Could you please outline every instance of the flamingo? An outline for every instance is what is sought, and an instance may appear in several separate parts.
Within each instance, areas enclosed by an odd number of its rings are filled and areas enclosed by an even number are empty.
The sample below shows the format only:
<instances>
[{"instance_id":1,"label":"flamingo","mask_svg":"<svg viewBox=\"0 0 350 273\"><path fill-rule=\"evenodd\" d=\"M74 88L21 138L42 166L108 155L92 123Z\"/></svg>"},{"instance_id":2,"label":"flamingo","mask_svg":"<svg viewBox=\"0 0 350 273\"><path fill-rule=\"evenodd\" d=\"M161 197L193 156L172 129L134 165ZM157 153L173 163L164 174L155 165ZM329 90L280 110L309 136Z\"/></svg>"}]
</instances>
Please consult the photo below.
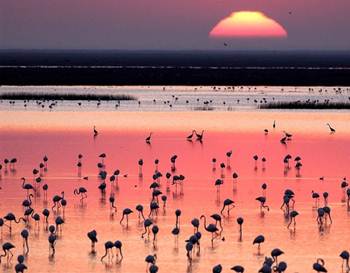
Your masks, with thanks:
<instances>
[{"instance_id":1,"label":"flamingo","mask_svg":"<svg viewBox=\"0 0 350 273\"><path fill-rule=\"evenodd\" d=\"M206 225L206 217L205 215L201 215L200 219L203 219L204 220L203 224L206 231L211 233L212 235L211 242L213 247L213 242L216 237L216 235L214 238L214 234L218 235L217 234L218 230L219 231L217 227L215 226L217 225L212 224Z\"/></svg>"},{"instance_id":2,"label":"flamingo","mask_svg":"<svg viewBox=\"0 0 350 273\"><path fill-rule=\"evenodd\" d=\"M57 210L60 206L59 202L63 199L64 199L64 193L62 190L61 195L62 196L56 195L54 196L52 200L54 203L53 207L52 205L52 210L57 207Z\"/></svg>"},{"instance_id":3,"label":"flamingo","mask_svg":"<svg viewBox=\"0 0 350 273\"><path fill-rule=\"evenodd\" d=\"M148 216L149 218L151 215L155 215L153 214L157 215L157 210L158 212L159 207L158 203L154 201L153 200L150 204L150 212Z\"/></svg>"},{"instance_id":4,"label":"flamingo","mask_svg":"<svg viewBox=\"0 0 350 273\"><path fill-rule=\"evenodd\" d=\"M55 246L57 237L55 233L55 228L54 226L50 226L49 228L50 234L48 238L50 248L49 249L49 254L51 251L52 249L52 258L55 254Z\"/></svg>"},{"instance_id":5,"label":"flamingo","mask_svg":"<svg viewBox=\"0 0 350 273\"><path fill-rule=\"evenodd\" d=\"M192 130L191 134L186 137L187 140L190 141L191 141L193 136L195 132L195 130Z\"/></svg>"},{"instance_id":6,"label":"flamingo","mask_svg":"<svg viewBox=\"0 0 350 273\"><path fill-rule=\"evenodd\" d=\"M265 206L266 201L266 197L262 196L260 196L255 199L260 202L260 208L261 212L265 207L269 212L269 208L266 204Z\"/></svg>"},{"instance_id":7,"label":"flamingo","mask_svg":"<svg viewBox=\"0 0 350 273\"><path fill-rule=\"evenodd\" d=\"M123 210L123 214L122 217L120 221L120 223L121 225L124 219L124 217L126 217L127 225L128 227L128 218L129 214L133 213L133 212L130 208L126 208Z\"/></svg>"},{"instance_id":8,"label":"flamingo","mask_svg":"<svg viewBox=\"0 0 350 273\"><path fill-rule=\"evenodd\" d=\"M143 176L142 171L143 161L141 158L138 162L139 168L139 177L142 177Z\"/></svg>"},{"instance_id":9,"label":"flamingo","mask_svg":"<svg viewBox=\"0 0 350 273\"><path fill-rule=\"evenodd\" d=\"M157 256L155 253L154 255L150 255L146 256L145 261L147 264L147 266L154 265L156 262Z\"/></svg>"},{"instance_id":10,"label":"flamingo","mask_svg":"<svg viewBox=\"0 0 350 273\"><path fill-rule=\"evenodd\" d=\"M115 197L114 193L111 193L109 198L110 208L112 215L116 212L117 208L115 205Z\"/></svg>"},{"instance_id":11,"label":"flamingo","mask_svg":"<svg viewBox=\"0 0 350 273\"><path fill-rule=\"evenodd\" d=\"M185 246L186 250L186 255L188 259L189 262L192 263L192 256L191 254L193 249L193 245L192 242L188 241L190 242L187 242Z\"/></svg>"},{"instance_id":12,"label":"flamingo","mask_svg":"<svg viewBox=\"0 0 350 273\"><path fill-rule=\"evenodd\" d=\"M42 186L42 188L44 192L44 199L47 200L47 196L48 186L49 185L45 184Z\"/></svg>"},{"instance_id":13,"label":"flamingo","mask_svg":"<svg viewBox=\"0 0 350 273\"><path fill-rule=\"evenodd\" d=\"M324 192L323 195L324 200L324 204L326 207L328 203L328 199L329 195L328 192Z\"/></svg>"},{"instance_id":14,"label":"flamingo","mask_svg":"<svg viewBox=\"0 0 350 273\"><path fill-rule=\"evenodd\" d=\"M235 207L234 205L234 201L233 201L230 199L225 199L223 203L223 207L220 213L223 214L223 212L226 206L227 208L227 214L229 217L230 210L234 208Z\"/></svg>"},{"instance_id":15,"label":"flamingo","mask_svg":"<svg viewBox=\"0 0 350 273\"><path fill-rule=\"evenodd\" d=\"M221 229L221 230L220 234L223 230L222 223L222 219L220 215L215 213L216 214L211 214L213 215L209 216L215 220L215 225L216 227L218 222Z\"/></svg>"},{"instance_id":16,"label":"flamingo","mask_svg":"<svg viewBox=\"0 0 350 273\"><path fill-rule=\"evenodd\" d=\"M151 144L151 138L153 133L151 131L149 135L145 140L147 144Z\"/></svg>"},{"instance_id":17,"label":"flamingo","mask_svg":"<svg viewBox=\"0 0 350 273\"><path fill-rule=\"evenodd\" d=\"M331 134L336 132L336 130L332 127L331 126L328 122L327 125L329 128Z\"/></svg>"},{"instance_id":18,"label":"flamingo","mask_svg":"<svg viewBox=\"0 0 350 273\"><path fill-rule=\"evenodd\" d=\"M199 228L200 222L198 218L193 218L191 221L191 223L194 228L194 233L198 232Z\"/></svg>"},{"instance_id":19,"label":"flamingo","mask_svg":"<svg viewBox=\"0 0 350 273\"><path fill-rule=\"evenodd\" d=\"M120 254L120 259L116 262L119 263L123 260L122 247L122 242L118 240L114 242L114 247L118 250L120 251L116 253L117 257L117 259Z\"/></svg>"},{"instance_id":20,"label":"flamingo","mask_svg":"<svg viewBox=\"0 0 350 273\"><path fill-rule=\"evenodd\" d=\"M324 267L325 263L323 259L318 258L316 262L316 263L313 264L313 268L316 272L320 273L321 272L328 272L326 268Z\"/></svg>"},{"instance_id":21,"label":"flamingo","mask_svg":"<svg viewBox=\"0 0 350 273\"><path fill-rule=\"evenodd\" d=\"M283 131L283 132L287 138L288 139L290 139L292 136L293 135L285 131Z\"/></svg>"},{"instance_id":22,"label":"flamingo","mask_svg":"<svg viewBox=\"0 0 350 273\"><path fill-rule=\"evenodd\" d=\"M48 209L44 209L42 212L42 213L45 217L45 222L47 226L48 224L48 218L50 214L50 211Z\"/></svg>"},{"instance_id":23,"label":"flamingo","mask_svg":"<svg viewBox=\"0 0 350 273\"><path fill-rule=\"evenodd\" d=\"M110 258L110 253L112 250L114 246L114 243L111 241L107 241L104 246L105 246L105 253L101 258L101 263L103 260L107 255L108 254Z\"/></svg>"},{"instance_id":24,"label":"flamingo","mask_svg":"<svg viewBox=\"0 0 350 273\"><path fill-rule=\"evenodd\" d=\"M170 159L171 165L171 171L174 172L176 171L176 161L178 157L177 155L173 155Z\"/></svg>"},{"instance_id":25,"label":"flamingo","mask_svg":"<svg viewBox=\"0 0 350 273\"><path fill-rule=\"evenodd\" d=\"M349 261L350 255L348 251L345 250L341 252L339 256L342 258L342 270L344 267L344 263L348 272L350 268Z\"/></svg>"},{"instance_id":26,"label":"flamingo","mask_svg":"<svg viewBox=\"0 0 350 273\"><path fill-rule=\"evenodd\" d=\"M283 262L278 263L276 266L273 267L274 272L281 273L285 272L285 271L287 268L287 263Z\"/></svg>"},{"instance_id":27,"label":"flamingo","mask_svg":"<svg viewBox=\"0 0 350 273\"><path fill-rule=\"evenodd\" d=\"M222 268L221 264L217 264L219 265L214 266L212 270L213 273L221 273L222 272Z\"/></svg>"},{"instance_id":28,"label":"flamingo","mask_svg":"<svg viewBox=\"0 0 350 273\"><path fill-rule=\"evenodd\" d=\"M31 198L35 196L33 194L29 194L28 199L26 199L22 202L22 206L25 208L29 208L32 204L32 202Z\"/></svg>"},{"instance_id":29,"label":"flamingo","mask_svg":"<svg viewBox=\"0 0 350 273\"><path fill-rule=\"evenodd\" d=\"M257 156L259 155L255 155L254 154L253 159L255 163L255 168L257 168L257 162L259 157Z\"/></svg>"},{"instance_id":30,"label":"flamingo","mask_svg":"<svg viewBox=\"0 0 350 273\"><path fill-rule=\"evenodd\" d=\"M244 267L240 266L241 265L238 265L234 266L230 269L236 272L237 273L244 273Z\"/></svg>"},{"instance_id":31,"label":"flamingo","mask_svg":"<svg viewBox=\"0 0 350 273\"><path fill-rule=\"evenodd\" d=\"M263 183L261 187L262 189L262 196L266 197L266 193L267 185L266 183Z\"/></svg>"},{"instance_id":32,"label":"flamingo","mask_svg":"<svg viewBox=\"0 0 350 273\"><path fill-rule=\"evenodd\" d=\"M272 256L274 263L275 261L277 265L278 264L277 260L280 255L284 254L284 252L278 248L276 248L272 250L271 253L271 258Z\"/></svg>"},{"instance_id":33,"label":"flamingo","mask_svg":"<svg viewBox=\"0 0 350 273\"><path fill-rule=\"evenodd\" d=\"M204 134L204 130L202 130L201 134L198 134L195 130L195 134L198 142L199 140L201 142L203 139Z\"/></svg>"},{"instance_id":34,"label":"flamingo","mask_svg":"<svg viewBox=\"0 0 350 273\"><path fill-rule=\"evenodd\" d=\"M317 213L317 221L320 226L324 225L323 224L323 218L325 214L325 212L323 208L318 208Z\"/></svg>"},{"instance_id":35,"label":"flamingo","mask_svg":"<svg viewBox=\"0 0 350 273\"><path fill-rule=\"evenodd\" d=\"M9 221L10 223L10 227L9 225L10 234L12 230L12 221L13 221L17 224L22 220L25 224L27 220L22 217L18 218L18 220L17 220L15 215L14 214L10 212L11 213L9 213L3 217L6 220L4 221Z\"/></svg>"},{"instance_id":36,"label":"flamingo","mask_svg":"<svg viewBox=\"0 0 350 273\"><path fill-rule=\"evenodd\" d=\"M43 158L45 170L44 168L45 172L47 169L47 165L48 167L47 163L48 161L48 157L46 154Z\"/></svg>"},{"instance_id":37,"label":"flamingo","mask_svg":"<svg viewBox=\"0 0 350 273\"><path fill-rule=\"evenodd\" d=\"M217 162L216 158L212 158L212 170L215 171L216 169L216 162Z\"/></svg>"},{"instance_id":38,"label":"flamingo","mask_svg":"<svg viewBox=\"0 0 350 273\"><path fill-rule=\"evenodd\" d=\"M95 137L99 134L97 130L95 124L93 127L94 138Z\"/></svg>"},{"instance_id":39,"label":"flamingo","mask_svg":"<svg viewBox=\"0 0 350 273\"><path fill-rule=\"evenodd\" d=\"M242 240L242 226L244 222L244 219L242 217L238 217L236 221L237 221L237 223L239 226L240 240Z\"/></svg>"},{"instance_id":40,"label":"flamingo","mask_svg":"<svg viewBox=\"0 0 350 273\"><path fill-rule=\"evenodd\" d=\"M35 192L35 189L32 184L28 183L25 183L26 181L27 180L23 177L21 178L22 182L22 188L27 191L27 198L29 195L29 191L32 190Z\"/></svg>"},{"instance_id":41,"label":"flamingo","mask_svg":"<svg viewBox=\"0 0 350 273\"><path fill-rule=\"evenodd\" d=\"M163 202L163 209L165 210L166 207L167 197L166 195L162 195L161 198L161 199Z\"/></svg>"},{"instance_id":42,"label":"flamingo","mask_svg":"<svg viewBox=\"0 0 350 273\"><path fill-rule=\"evenodd\" d=\"M17 258L18 263L15 267L15 269L16 273L22 273L26 270L28 269L26 265L24 265L24 257L23 255L19 255Z\"/></svg>"},{"instance_id":43,"label":"flamingo","mask_svg":"<svg viewBox=\"0 0 350 273\"><path fill-rule=\"evenodd\" d=\"M61 230L62 232L62 228L61 225L64 224L64 221L62 217L61 216L57 216L55 220L55 223L57 232L59 232L60 228Z\"/></svg>"},{"instance_id":44,"label":"flamingo","mask_svg":"<svg viewBox=\"0 0 350 273\"><path fill-rule=\"evenodd\" d=\"M299 215L300 214L296 211L295 210L291 211L289 215L290 217L290 221L287 227L288 228L289 228L293 221L294 223L294 227L296 226L296 222L295 217Z\"/></svg>"},{"instance_id":45,"label":"flamingo","mask_svg":"<svg viewBox=\"0 0 350 273\"><path fill-rule=\"evenodd\" d=\"M254 239L253 244L253 245L256 244L258 244L258 253L260 253L260 245L265 242L265 237L263 235L259 235Z\"/></svg>"},{"instance_id":46,"label":"flamingo","mask_svg":"<svg viewBox=\"0 0 350 273\"><path fill-rule=\"evenodd\" d=\"M23 251L25 254L26 256L29 252L29 247L28 243L29 231L27 229L23 229L21 232L21 236L23 239Z\"/></svg>"},{"instance_id":47,"label":"flamingo","mask_svg":"<svg viewBox=\"0 0 350 273\"><path fill-rule=\"evenodd\" d=\"M98 241L97 237L97 233L96 230L93 230L87 233L88 238L91 240L91 253L95 253L95 245Z\"/></svg>"},{"instance_id":48,"label":"flamingo","mask_svg":"<svg viewBox=\"0 0 350 273\"><path fill-rule=\"evenodd\" d=\"M149 273L157 273L159 269L157 265L153 264L149 267Z\"/></svg>"},{"instance_id":49,"label":"flamingo","mask_svg":"<svg viewBox=\"0 0 350 273\"><path fill-rule=\"evenodd\" d=\"M11 243L9 242L5 242L2 246L2 248L4 252L4 254L0 255L0 264L1 262L1 258L3 257L7 257L7 262L10 263L8 262L12 259L13 255L13 254L11 250L12 249L16 247Z\"/></svg>"},{"instance_id":50,"label":"flamingo","mask_svg":"<svg viewBox=\"0 0 350 273\"><path fill-rule=\"evenodd\" d=\"M313 191L312 189L312 197L315 201L315 206L317 209L319 202L319 197L320 197L318 193Z\"/></svg>"},{"instance_id":51,"label":"flamingo","mask_svg":"<svg viewBox=\"0 0 350 273\"><path fill-rule=\"evenodd\" d=\"M143 212L143 206L139 204L139 205L136 206L136 210L138 211L138 218L140 219L142 217L144 221L145 219Z\"/></svg>"},{"instance_id":52,"label":"flamingo","mask_svg":"<svg viewBox=\"0 0 350 273\"><path fill-rule=\"evenodd\" d=\"M177 209L175 212L176 218L176 224L172 231L172 233L174 236L178 236L180 232L180 227L179 218L181 214L181 210Z\"/></svg>"},{"instance_id":53,"label":"flamingo","mask_svg":"<svg viewBox=\"0 0 350 273\"><path fill-rule=\"evenodd\" d=\"M217 192L221 191L220 190L220 186L224 183L222 179L218 179L215 181L215 185L217 188Z\"/></svg>"},{"instance_id":54,"label":"flamingo","mask_svg":"<svg viewBox=\"0 0 350 273\"><path fill-rule=\"evenodd\" d=\"M152 229L153 237L153 243L155 246L156 236L157 235L159 231L159 227L157 225L153 225L151 231Z\"/></svg>"},{"instance_id":55,"label":"flamingo","mask_svg":"<svg viewBox=\"0 0 350 273\"><path fill-rule=\"evenodd\" d=\"M144 231L141 236L143 239L144 237L144 236L147 232L149 235L150 231L150 227L153 223L151 219L147 218L149 219L144 220Z\"/></svg>"},{"instance_id":56,"label":"flamingo","mask_svg":"<svg viewBox=\"0 0 350 273\"><path fill-rule=\"evenodd\" d=\"M227 163L227 167L230 168L230 159L232 155L233 151L231 150L227 152L226 151Z\"/></svg>"},{"instance_id":57,"label":"flamingo","mask_svg":"<svg viewBox=\"0 0 350 273\"><path fill-rule=\"evenodd\" d=\"M324 211L326 218L325 216L325 220L327 220L327 215L330 220L331 225L332 223L331 212L331 208L327 206L325 206L324 208L323 206L323 211Z\"/></svg>"},{"instance_id":58,"label":"flamingo","mask_svg":"<svg viewBox=\"0 0 350 273\"><path fill-rule=\"evenodd\" d=\"M80 195L81 197L80 201L83 202L84 199L87 198L87 192L86 188L82 187L77 188L79 189L74 189L74 195Z\"/></svg>"}]
</instances>

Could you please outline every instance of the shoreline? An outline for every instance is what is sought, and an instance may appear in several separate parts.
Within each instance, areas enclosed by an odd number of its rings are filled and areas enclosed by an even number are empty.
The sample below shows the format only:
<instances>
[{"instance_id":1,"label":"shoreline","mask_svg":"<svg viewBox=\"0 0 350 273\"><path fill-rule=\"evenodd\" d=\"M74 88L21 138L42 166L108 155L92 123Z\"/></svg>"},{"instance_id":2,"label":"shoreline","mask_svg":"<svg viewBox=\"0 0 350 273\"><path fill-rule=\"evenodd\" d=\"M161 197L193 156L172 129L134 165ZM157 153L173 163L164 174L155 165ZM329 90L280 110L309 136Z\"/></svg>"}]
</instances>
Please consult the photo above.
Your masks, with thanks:
<instances>
[{"instance_id":1,"label":"shoreline","mask_svg":"<svg viewBox=\"0 0 350 273\"><path fill-rule=\"evenodd\" d=\"M248 69L244 68L232 70L219 67L214 69L204 67L200 69L191 68L187 67L183 68L153 68L149 67L139 68L59 68L40 68L0 67L0 85L34 85L38 86L49 85L134 85L172 85L176 86L183 85L259 85L282 86L313 86L317 85L328 86L350 86L350 69L331 69L327 68L309 69L302 69L286 68L282 70L270 68L260 69L256 68Z\"/></svg>"}]
</instances>

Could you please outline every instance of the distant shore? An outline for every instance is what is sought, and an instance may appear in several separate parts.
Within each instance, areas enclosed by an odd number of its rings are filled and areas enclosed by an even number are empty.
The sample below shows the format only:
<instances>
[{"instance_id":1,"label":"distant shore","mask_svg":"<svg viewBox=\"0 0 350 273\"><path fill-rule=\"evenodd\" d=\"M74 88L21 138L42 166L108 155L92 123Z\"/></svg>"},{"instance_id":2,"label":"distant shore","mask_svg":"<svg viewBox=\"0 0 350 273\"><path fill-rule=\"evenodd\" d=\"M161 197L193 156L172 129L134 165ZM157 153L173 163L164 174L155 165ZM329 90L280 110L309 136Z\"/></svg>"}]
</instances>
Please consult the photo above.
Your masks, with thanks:
<instances>
[{"instance_id":1,"label":"distant shore","mask_svg":"<svg viewBox=\"0 0 350 273\"><path fill-rule=\"evenodd\" d=\"M108 50L102 51L80 50L0 50L0 85L233 85L308 86L350 86L350 52L340 52L280 51L254 52L244 51L240 52L230 51L138 51Z\"/></svg>"},{"instance_id":2,"label":"distant shore","mask_svg":"<svg viewBox=\"0 0 350 273\"><path fill-rule=\"evenodd\" d=\"M316 69L300 68L299 69L289 68L278 69L272 68L234 68L236 69L218 68L162 68L145 67L139 68L88 68L80 68L72 67L68 68L32 67L0 67L0 85L256 85L285 86L350 86L350 69L336 69L320 68Z\"/></svg>"}]
</instances>

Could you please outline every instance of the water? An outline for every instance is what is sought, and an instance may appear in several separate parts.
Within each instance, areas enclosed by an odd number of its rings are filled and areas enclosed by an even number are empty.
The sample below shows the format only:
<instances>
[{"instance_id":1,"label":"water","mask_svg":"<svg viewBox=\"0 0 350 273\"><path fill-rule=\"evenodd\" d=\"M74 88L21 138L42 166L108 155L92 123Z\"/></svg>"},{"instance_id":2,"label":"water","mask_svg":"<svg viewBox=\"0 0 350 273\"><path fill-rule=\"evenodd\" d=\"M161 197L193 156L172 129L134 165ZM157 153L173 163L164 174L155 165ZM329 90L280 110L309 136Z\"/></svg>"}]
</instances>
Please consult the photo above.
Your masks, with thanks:
<instances>
[{"instance_id":1,"label":"water","mask_svg":"<svg viewBox=\"0 0 350 273\"><path fill-rule=\"evenodd\" d=\"M10 211L19 216L24 212L20 205L25 196L25 191L21 189L20 177L25 176L28 182L33 182L32 168L37 168L44 155L48 155L48 170L43 177L43 182L49 185L48 202L43 201L43 193L35 198L33 208L40 213L43 208L52 206L51 197L64 189L68 203L65 213L65 223L56 245L56 254L54 258L49 257L47 234L41 221L39 230L35 230L33 220L30 229L30 252L26 262L31 272L146 272L145 256L157 252L160 272L210 272L214 265L221 263L224 268L223 272L230 272L229 268L237 264L243 265L247 272L257 272L264 258L275 246L280 248L286 253L279 259L288 262L288 272L312 272L312 265L319 257L325 259L328 272L341 272L341 260L338 256L341 251L349 247L350 235L350 219L340 186L342 179L349 176L350 134L348 112L264 112L253 110L233 112L151 112L147 113L95 111L74 112L2 111L0 143L1 159L15 157L19 160L15 171L1 172L0 209L1 217ZM134 210L137 203L143 204L147 215L151 192L149 188L156 158L160 160L159 169L163 174L170 170L170 156L178 154L177 173L186 177L182 187L171 186L167 193L165 176L161 180L161 191L168 196L166 210L161 209L155 220L160 229L155 249L151 240L141 238L142 226L135 213L130 216L128 227L119 224L122 209L128 207ZM220 212L224 198L232 198L237 203L229 217L223 217L225 241L216 240L212 248L209 235L201 226L202 235L200 256L195 254L192 267L187 261L184 241L194 232L189 220L204 214L208 216ZM116 168L121 170L116 197L117 213L111 218L108 198L112 188L107 178L106 201L102 197L97 188L100 182L97 178L98 154L107 153L105 161L106 169L110 175ZM321 194L328 190L333 223L320 230L316 222L316 213L311 195L313 189ZM280 208L283 192L287 187L296 192L295 208L299 213L295 232L286 228L287 222ZM101 263L100 258L104 253L104 243L108 240L122 240L124 259L119 265L114 261ZM225 152L232 150L231 169L225 169L224 183L218 195L214 183L220 176L220 168L213 172L211 161L213 157L226 164ZM22 240L19 234L24 224L13 225L13 232L10 237L7 229L3 227L1 243L9 241L16 245L15 255L22 254ZM303 165L299 173L293 167L285 173L282 159L286 155L301 156ZM261 186L264 182L268 184L267 199L270 211L261 215L256 197L262 194ZM98 234L97 256L89 255L90 245L86 233L95 228ZM205 129L203 142L188 142L185 138L193 127L199 131ZM178 208L182 210L179 239L175 239L171 232L176 223L174 211ZM82 205L72 191L81 185L88 189L88 197ZM251 241L259 234L263 234L266 239L259 256ZM83 154L82 176L89 176L88 182L79 178L76 165L78 153ZM286 145L279 144L284 130L293 134L293 140ZM238 226L235 219L240 216L244 218L243 231L243 240L239 241ZM11 264L1 263L2 272L13 272L14 258ZM138 161L141 157L144 161L142 180L138 176ZM256 154L267 159L265 167L259 159L256 167L252 158ZM151 145L147 145L144 140L151 129L154 133ZM330 135L325 122L331 122L338 132ZM94 139L92 135L93 123L98 127L99 135ZM236 182L231 179L233 171L240 175ZM272 120L276 120L277 128L272 130ZM267 136L263 132L264 127L270 129ZM53 222L52 211L49 221ZM318 180L323 175L324 181Z\"/></svg>"},{"instance_id":2,"label":"water","mask_svg":"<svg viewBox=\"0 0 350 273\"><path fill-rule=\"evenodd\" d=\"M62 86L0 86L0 93L10 92L51 93L104 94L125 94L134 96L137 100L129 101L121 101L120 104L116 101L102 101L98 106L96 101L80 101L81 106L79 106L77 101L58 101L56 105L52 109L48 107L53 101L47 101L39 104L35 101L26 102L18 101L13 105L7 100L0 101L0 110L7 111L29 110L34 111L144 111L196 111L200 110L221 111L230 111L255 109L264 104L271 102L283 102L304 101L309 100L313 101L317 100L321 102L328 100L331 102L348 102L350 97L350 87L297 87L289 86L283 87L261 86L165 86ZM26 109L23 104L27 105Z\"/></svg>"}]
</instances>

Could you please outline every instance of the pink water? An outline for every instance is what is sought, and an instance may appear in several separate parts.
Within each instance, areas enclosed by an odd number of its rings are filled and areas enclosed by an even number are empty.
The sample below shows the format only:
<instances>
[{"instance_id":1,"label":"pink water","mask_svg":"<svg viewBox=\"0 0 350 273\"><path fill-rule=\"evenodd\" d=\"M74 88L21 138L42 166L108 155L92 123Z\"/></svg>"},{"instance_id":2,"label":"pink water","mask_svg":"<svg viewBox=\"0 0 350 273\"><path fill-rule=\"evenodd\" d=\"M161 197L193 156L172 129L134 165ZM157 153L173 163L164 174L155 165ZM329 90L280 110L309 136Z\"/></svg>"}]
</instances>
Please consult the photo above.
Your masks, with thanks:
<instances>
[{"instance_id":1,"label":"pink water","mask_svg":"<svg viewBox=\"0 0 350 273\"><path fill-rule=\"evenodd\" d=\"M347 112L330 112L326 113L308 112L297 113L285 112L177 113L61 113L45 113L44 117L35 112L13 112L10 117L0 122L0 159L16 157L19 161L15 172L2 170L0 184L0 215L4 216L9 210L20 216L24 212L20 204L25 197L25 191L21 189L20 177L25 176L30 183L33 179L32 169L37 168L44 155L49 156L48 169L42 180L49 185L48 204L44 202L42 194L34 200L33 208L40 213L45 206L52 207L51 197L64 189L68 203L62 235L56 243L56 254L54 258L49 257L48 236L41 221L39 231L34 229L34 220L31 224L29 243L30 251L26 261L30 272L142 272L146 270L145 256L157 252L160 272L210 272L214 265L221 263L224 268L223 272L230 272L229 268L237 264L243 265L247 272L257 272L264 258L275 246L280 248L286 253L280 258L288 263L288 272L312 272L312 265L318 257L325 259L329 272L341 272L341 260L338 256L342 250L349 248L350 236L350 216L342 200L343 194L340 185L343 178L349 176L350 143L349 116ZM186 177L182 188L173 186L166 193L166 178L161 179L163 193L168 196L166 211L160 210L156 222L160 229L156 250L151 241L140 238L143 228L135 213L131 214L128 227L119 224L122 209L128 207L134 210L136 204L143 204L147 215L151 194L150 186L156 158L160 160L159 169L164 174L170 170L170 156L178 154L177 172ZM224 241L216 240L212 248L210 240L211 236L201 227L202 236L200 256L195 256L191 267L187 261L184 241L194 232L190 222L192 218L220 212L224 198L232 198L237 203L229 218L224 217ZM106 201L101 200L96 164L101 161L97 156L102 153L106 153L105 163L108 174L119 168L121 172L116 197L117 213L111 219L108 198L111 188L107 179ZM328 190L333 223L320 231L316 222L316 213L311 195L313 189L321 194ZM299 213L295 233L286 228L287 222L280 208L285 188L291 188L296 194L296 209ZM100 258L104 253L104 243L108 240L122 240L124 259L119 265L113 262L100 263ZM213 173L211 161L213 157L226 164L225 152L232 150L231 169L225 169L225 181L218 196L214 183L220 176L220 167ZM22 254L22 240L19 233L25 227L23 223L14 226L12 236L4 226L0 243L9 241L16 245L15 255ZM287 154L301 156L303 165L298 176L293 166L288 173L284 173L283 157ZM262 195L261 186L264 182L268 184L267 203L272 210L261 215L256 197ZM90 242L85 234L95 228L98 234L97 256L90 255ZM203 143L186 141L186 137L192 128L205 130ZM182 210L180 232L177 244L171 231L175 225L174 210L178 208ZM88 189L88 197L82 205L73 193L74 188L82 186ZM263 234L267 240L262 246L262 255L257 255L257 249L251 243L258 234ZM88 182L79 178L76 165L78 153L83 154L82 176L89 176ZM283 129L293 134L293 140L285 146L279 143ZM244 218L243 231L243 240L239 241L238 226L235 219L240 216ZM8 266L4 260L0 267L5 272L12 272L16 262L14 258ZM264 169L260 158L256 167L252 158L256 154L267 159ZM330 136L325 122L332 122L338 131ZM138 176L138 161L141 157L144 161L142 180ZM144 140L151 129L154 133L151 145L147 145ZM92 137L92 124L97 126L100 133L96 139ZM232 179L233 171L240 175L235 183ZM275 130L271 126L274 119L278 122ZM267 136L263 132L264 127L270 129ZM51 212L50 222L55 221ZM318 180L323 175L324 181Z\"/></svg>"}]
</instances>

